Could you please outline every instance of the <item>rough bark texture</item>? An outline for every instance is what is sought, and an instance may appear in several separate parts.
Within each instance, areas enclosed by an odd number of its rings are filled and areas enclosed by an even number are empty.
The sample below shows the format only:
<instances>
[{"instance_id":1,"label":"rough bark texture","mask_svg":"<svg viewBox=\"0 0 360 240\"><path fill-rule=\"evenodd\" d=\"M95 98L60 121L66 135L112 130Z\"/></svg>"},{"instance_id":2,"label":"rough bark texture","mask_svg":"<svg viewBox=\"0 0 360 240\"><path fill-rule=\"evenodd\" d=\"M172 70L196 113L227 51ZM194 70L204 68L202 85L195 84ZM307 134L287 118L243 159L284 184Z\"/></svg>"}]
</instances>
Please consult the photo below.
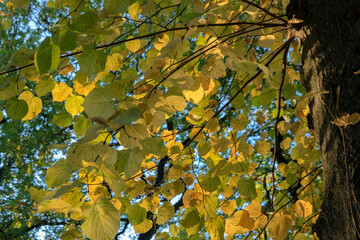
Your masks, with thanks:
<instances>
[{"instance_id":1,"label":"rough bark texture","mask_svg":"<svg viewBox=\"0 0 360 240\"><path fill-rule=\"evenodd\" d=\"M325 90L329 93L314 96L309 103L311 111L309 118L309 127L313 129L316 138L322 151L324 188L322 211L316 223L315 230L320 239L346 239L350 240L359 239L360 223L360 123L341 128L331 123L336 117L356 112L360 113L360 75L353 74L360 69L360 0L303 0L302 14L305 26L297 33L302 45L302 58L303 62L302 81L304 86L308 92L320 92Z\"/></svg>"}]
</instances>

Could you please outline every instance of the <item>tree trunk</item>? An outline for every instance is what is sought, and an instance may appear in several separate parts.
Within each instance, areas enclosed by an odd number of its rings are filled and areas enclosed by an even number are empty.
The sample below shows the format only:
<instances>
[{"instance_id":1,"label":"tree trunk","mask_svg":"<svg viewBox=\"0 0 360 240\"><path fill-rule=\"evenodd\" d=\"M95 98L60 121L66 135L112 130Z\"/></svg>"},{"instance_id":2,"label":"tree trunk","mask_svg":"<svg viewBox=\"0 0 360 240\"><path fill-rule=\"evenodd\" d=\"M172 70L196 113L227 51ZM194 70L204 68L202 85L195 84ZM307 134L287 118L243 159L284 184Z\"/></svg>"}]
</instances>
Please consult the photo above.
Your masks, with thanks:
<instances>
[{"instance_id":1,"label":"tree trunk","mask_svg":"<svg viewBox=\"0 0 360 240\"><path fill-rule=\"evenodd\" d=\"M320 239L360 239L360 123L343 127L336 126L331 122L337 117L356 112L360 113L360 74L354 73L360 70L360 0L305 0L300 8L304 21L304 27L297 33L300 40L303 65L301 76L303 85L308 92L314 92L329 91L325 94L318 94L309 101L310 112L309 121L309 128L313 130L322 152L324 189L322 210L315 226L315 231Z\"/></svg>"}]
</instances>

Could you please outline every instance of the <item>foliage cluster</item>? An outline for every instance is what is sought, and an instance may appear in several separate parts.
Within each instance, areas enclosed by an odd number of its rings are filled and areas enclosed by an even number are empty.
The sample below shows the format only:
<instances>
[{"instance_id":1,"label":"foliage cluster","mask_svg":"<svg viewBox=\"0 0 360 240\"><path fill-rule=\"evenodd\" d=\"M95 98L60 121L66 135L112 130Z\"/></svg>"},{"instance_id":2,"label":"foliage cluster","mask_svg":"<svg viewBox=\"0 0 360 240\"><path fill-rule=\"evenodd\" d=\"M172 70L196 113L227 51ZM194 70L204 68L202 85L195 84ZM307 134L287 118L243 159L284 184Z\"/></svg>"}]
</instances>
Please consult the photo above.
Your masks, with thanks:
<instances>
[{"instance_id":1,"label":"foliage cluster","mask_svg":"<svg viewBox=\"0 0 360 240\"><path fill-rule=\"evenodd\" d=\"M16 168L25 167L32 179L43 177L32 170L36 167L26 158L41 158L41 148L48 149L48 143L68 143L54 146L61 149L66 148L66 155L46 170L46 186L23 188L22 194L29 192L37 204L34 214L51 213L65 226L61 239L77 239L85 236L91 239L112 239L125 234L130 224L141 239L149 239L156 234L156 239L225 239L237 238L260 239L313 239L310 226L315 222L321 202L322 188L320 154L313 137L307 126L308 98L316 93L306 93L299 82L299 45L292 32L298 21L287 18L285 9L289 1L283 0L242 1L212 0L119 1L49 0L46 7L29 1L13 0L3 3L2 32L9 31L12 16L19 11L26 11L34 7L55 18L47 22L50 32L37 41L18 49L2 61L0 96L4 121L22 127L7 139L20 139L15 143ZM35 219L29 218L28 227L38 228ZM20 35L19 41L27 38L30 31ZM37 125L41 126L46 137L42 138ZM2 193L10 194L10 189L1 187ZM2 128L8 135L12 131ZM29 19L21 24L28 25Z\"/></svg>"}]
</instances>

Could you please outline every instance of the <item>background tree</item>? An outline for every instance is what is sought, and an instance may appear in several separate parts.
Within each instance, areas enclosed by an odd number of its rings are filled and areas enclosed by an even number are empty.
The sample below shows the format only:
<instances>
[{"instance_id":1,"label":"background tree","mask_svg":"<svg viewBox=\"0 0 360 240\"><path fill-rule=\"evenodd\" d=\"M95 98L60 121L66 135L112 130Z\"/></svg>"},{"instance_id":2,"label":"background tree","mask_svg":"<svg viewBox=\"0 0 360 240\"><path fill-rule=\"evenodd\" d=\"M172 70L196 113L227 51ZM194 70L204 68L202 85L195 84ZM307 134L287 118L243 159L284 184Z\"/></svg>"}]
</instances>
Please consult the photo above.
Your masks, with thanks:
<instances>
[{"instance_id":1,"label":"background tree","mask_svg":"<svg viewBox=\"0 0 360 240\"><path fill-rule=\"evenodd\" d=\"M356 92L345 105L339 98L347 92L339 89L340 77L347 76L341 83L348 89L356 84L356 70L344 63L341 67L336 57L350 52L331 51L334 41L341 46L342 40L336 33L343 30L340 22L347 17L357 20L357 12L345 16L346 10L333 17L338 6L327 2L319 5L310 1L183 1L49 1L46 5L65 12L53 26L51 36L45 36L35 50L22 48L12 54L10 63L3 72L2 100L6 100L5 117L12 121L36 121L43 112L47 103L59 107L52 121L69 132L73 128L72 137L66 156L47 169L46 181L47 189L32 187L27 189L38 203L36 211L61 213L66 225L60 238L71 239L86 237L92 239L117 238L127 234L129 226L138 234L138 239L151 239L156 233L156 239L209 239L239 238L258 239L314 239L311 226L316 223L316 234L325 239L334 237L350 239L357 239L358 205L356 187L357 151L356 139L348 134L357 132L359 118ZM30 8L34 5L16 1L6 3L8 10ZM359 55L356 51L358 45L354 43L354 48L348 64L353 63ZM302 79L306 92L300 82L299 72L301 62L300 51L303 59ZM325 172L325 191L323 193L321 155ZM345 228L339 229L340 224L332 221L338 215L341 222L345 222ZM332 10L320 14L320 5ZM323 211L318 219L323 197L325 201ZM336 20L334 28L324 26ZM355 31L356 23L345 30ZM356 6L343 3L345 9ZM337 79L328 82L328 74ZM353 33L350 38L355 41L357 34ZM38 227L30 221L29 226ZM330 166L343 163L336 168Z\"/></svg>"}]
</instances>

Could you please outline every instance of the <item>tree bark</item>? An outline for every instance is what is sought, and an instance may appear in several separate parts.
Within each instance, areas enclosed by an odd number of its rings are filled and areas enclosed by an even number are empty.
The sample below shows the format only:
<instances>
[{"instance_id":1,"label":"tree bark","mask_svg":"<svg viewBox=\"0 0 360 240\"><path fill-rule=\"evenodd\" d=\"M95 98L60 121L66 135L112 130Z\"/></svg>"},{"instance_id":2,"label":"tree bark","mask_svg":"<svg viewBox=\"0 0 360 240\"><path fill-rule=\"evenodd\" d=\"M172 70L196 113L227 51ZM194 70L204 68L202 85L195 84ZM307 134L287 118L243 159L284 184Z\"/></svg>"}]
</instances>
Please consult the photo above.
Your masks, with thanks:
<instances>
[{"instance_id":1,"label":"tree bark","mask_svg":"<svg viewBox=\"0 0 360 240\"><path fill-rule=\"evenodd\" d=\"M360 113L360 74L355 74L360 68L360 0L304 0L301 9L305 25L296 33L301 42L301 50L303 65L301 74L302 82L307 92L320 92L324 90L329 93L314 96L309 102L310 112L308 121L310 129L312 129L322 152L324 189L322 210L316 223L315 231L320 239L346 239L351 240L360 239L360 129L360 123L343 127L336 126L331 122L337 117L356 112Z\"/></svg>"}]
</instances>

